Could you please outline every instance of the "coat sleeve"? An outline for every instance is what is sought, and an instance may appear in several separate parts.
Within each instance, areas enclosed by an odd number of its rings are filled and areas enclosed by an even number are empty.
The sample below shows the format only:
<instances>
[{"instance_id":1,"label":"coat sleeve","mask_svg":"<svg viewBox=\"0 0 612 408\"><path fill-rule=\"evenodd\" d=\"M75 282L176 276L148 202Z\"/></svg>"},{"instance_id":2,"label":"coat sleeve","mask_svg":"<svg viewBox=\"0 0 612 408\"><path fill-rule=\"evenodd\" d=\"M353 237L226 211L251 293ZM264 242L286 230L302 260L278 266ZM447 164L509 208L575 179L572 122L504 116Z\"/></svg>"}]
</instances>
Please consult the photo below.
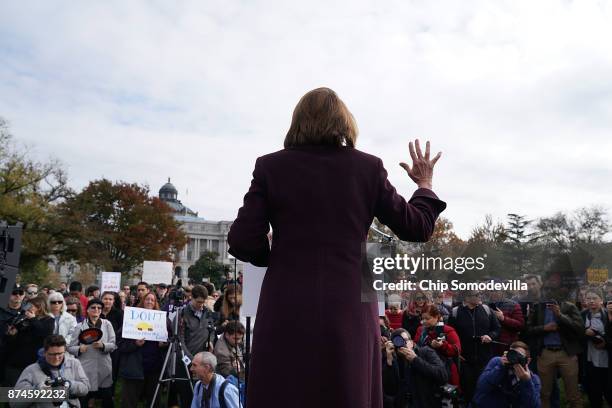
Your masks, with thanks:
<instances>
[{"instance_id":1,"label":"coat sleeve","mask_svg":"<svg viewBox=\"0 0 612 408\"><path fill-rule=\"evenodd\" d=\"M498 338L501 330L501 326L499 321L496 315L491 311L490 312L488 316L490 324L490 329L488 334L491 339L494 340Z\"/></svg>"},{"instance_id":2,"label":"coat sleeve","mask_svg":"<svg viewBox=\"0 0 612 408\"><path fill-rule=\"evenodd\" d=\"M21 390L38 389L41 384L35 383L33 370L26 368L21 374L17 381L17 382L13 388ZM22 407L35 406L31 403L19 402L11 402L9 407Z\"/></svg>"},{"instance_id":3,"label":"coat sleeve","mask_svg":"<svg viewBox=\"0 0 612 408\"><path fill-rule=\"evenodd\" d=\"M237 387L229 383L224 390L224 397L227 408L241 408L241 404L239 404L239 392Z\"/></svg>"},{"instance_id":4,"label":"coat sleeve","mask_svg":"<svg viewBox=\"0 0 612 408\"><path fill-rule=\"evenodd\" d=\"M389 227L402 241L423 242L428 241L434 230L435 222L438 216L446 207L446 203L440 200L432 190L421 188L417 189L408 203L405 200L388 180L386 171L381 160L378 160L378 193L374 213L378 220Z\"/></svg>"},{"instance_id":5,"label":"coat sleeve","mask_svg":"<svg viewBox=\"0 0 612 408\"><path fill-rule=\"evenodd\" d=\"M444 363L433 349L424 348L410 364L411 364L418 373L439 385L442 385L448 382L448 372Z\"/></svg>"},{"instance_id":6,"label":"coat sleeve","mask_svg":"<svg viewBox=\"0 0 612 408\"><path fill-rule=\"evenodd\" d=\"M584 323L579 311L576 306L568 302L564 302L565 308L565 314L562 310L560 314L556 319L561 329L565 329L567 331L571 333L578 338L582 337L584 330Z\"/></svg>"},{"instance_id":7,"label":"coat sleeve","mask_svg":"<svg viewBox=\"0 0 612 408\"><path fill-rule=\"evenodd\" d=\"M476 394L484 393L485 394L493 392L501 383L503 379L504 375L504 368L501 362L501 357L496 357L490 360L478 379L476 390Z\"/></svg>"},{"instance_id":8,"label":"coat sleeve","mask_svg":"<svg viewBox=\"0 0 612 408\"><path fill-rule=\"evenodd\" d=\"M267 235L270 229L269 222L268 206L266 194L266 182L260 159L257 159L250 187L244 198L243 206L239 209L237 218L233 223L228 234L229 253L241 260L245 262L249 262L257 266L263 267L268 265L270 250L269 241Z\"/></svg>"},{"instance_id":9,"label":"coat sleeve","mask_svg":"<svg viewBox=\"0 0 612 408\"><path fill-rule=\"evenodd\" d=\"M72 335L71 340L67 348L68 352L76 357L78 357L79 353L79 342L78 338L82 330L82 325L78 323Z\"/></svg>"},{"instance_id":10,"label":"coat sleeve","mask_svg":"<svg viewBox=\"0 0 612 408\"><path fill-rule=\"evenodd\" d=\"M540 381L538 376L532 373L531 379L528 381L519 381L519 398L521 402L521 407L528 408L541 408L541 400L540 396L541 386Z\"/></svg>"},{"instance_id":11,"label":"coat sleeve","mask_svg":"<svg viewBox=\"0 0 612 408\"><path fill-rule=\"evenodd\" d=\"M513 331L517 332L522 330L524 326L524 319L522 311L520 306L517 302L514 306L511 312L507 314L504 313L504 319L501 323L502 326Z\"/></svg>"},{"instance_id":12,"label":"coat sleeve","mask_svg":"<svg viewBox=\"0 0 612 408\"><path fill-rule=\"evenodd\" d=\"M105 320L106 325L106 329L108 333L108 337L107 341L103 343L104 347L102 349L104 353L110 353L116 349L117 347L116 342L116 338L114 330L112 324L107 320Z\"/></svg>"},{"instance_id":13,"label":"coat sleeve","mask_svg":"<svg viewBox=\"0 0 612 408\"><path fill-rule=\"evenodd\" d=\"M72 380L69 391L70 396L81 397L87 395L89 391L90 387L89 380L79 360L75 360L75 374L76 378Z\"/></svg>"}]
</instances>

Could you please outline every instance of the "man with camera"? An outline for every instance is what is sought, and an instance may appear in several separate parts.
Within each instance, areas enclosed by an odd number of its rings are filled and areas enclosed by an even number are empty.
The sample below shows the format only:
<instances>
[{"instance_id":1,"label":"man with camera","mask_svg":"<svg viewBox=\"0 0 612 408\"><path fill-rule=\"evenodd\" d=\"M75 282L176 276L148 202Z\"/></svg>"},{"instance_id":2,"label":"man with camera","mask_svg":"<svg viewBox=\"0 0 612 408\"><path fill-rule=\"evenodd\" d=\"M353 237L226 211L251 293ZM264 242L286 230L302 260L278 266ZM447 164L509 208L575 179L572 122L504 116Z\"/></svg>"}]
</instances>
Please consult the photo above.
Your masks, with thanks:
<instances>
[{"instance_id":1,"label":"man with camera","mask_svg":"<svg viewBox=\"0 0 612 408\"><path fill-rule=\"evenodd\" d=\"M543 407L548 408L551 404L551 396L558 372L560 372L565 388L566 399L570 408L582 407L582 399L578 386L578 360L577 356L582 350L581 342L585 330L580 313L574 304L563 300L565 296L564 292L551 287L546 290L545 295L547 300L534 304L531 310L523 337L529 341L530 348L532 353L537 353L537 369L542 383L541 398Z\"/></svg>"},{"instance_id":2,"label":"man with camera","mask_svg":"<svg viewBox=\"0 0 612 408\"><path fill-rule=\"evenodd\" d=\"M59 402L42 402L34 404L35 407L50 407L57 406L80 407L78 398L87 394L89 390L89 381L80 362L66 353L66 342L62 335L50 335L44 339L43 355L34 363L25 368L15 385L15 389L28 390L66 390L66 405Z\"/></svg>"},{"instance_id":3,"label":"man with camera","mask_svg":"<svg viewBox=\"0 0 612 408\"><path fill-rule=\"evenodd\" d=\"M7 307L0 307L0 383L4 386L11 386L14 384L5 384L4 377L4 368L6 364L6 356L7 350L4 341L4 334L8 333L9 326L13 325L13 322L23 314L23 302L25 295L25 289L16 286L11 293Z\"/></svg>"},{"instance_id":4,"label":"man with camera","mask_svg":"<svg viewBox=\"0 0 612 408\"><path fill-rule=\"evenodd\" d=\"M217 367L217 372L226 377L231 374L237 377L244 379L244 360L242 348L242 343L245 332L245 327L241 322L232 320L228 322L222 335L218 340L214 349L214 354L217 358L218 362Z\"/></svg>"},{"instance_id":5,"label":"man with camera","mask_svg":"<svg viewBox=\"0 0 612 408\"><path fill-rule=\"evenodd\" d=\"M472 400L471 408L508 408L512 407L531 408L539 408L541 384L538 376L530 371L528 367L530 359L529 347L524 342L516 341L510 345L510 350L504 353L503 357L493 357L489 362L479 378L474 396Z\"/></svg>"},{"instance_id":6,"label":"man with camera","mask_svg":"<svg viewBox=\"0 0 612 408\"><path fill-rule=\"evenodd\" d=\"M410 336L409 332L401 328L392 332L391 339L383 345L384 349L382 374L383 378L384 408L428 408L440 406L440 387L448 382L448 372L445 364L440 358L434 349L428 346L416 347Z\"/></svg>"}]
</instances>

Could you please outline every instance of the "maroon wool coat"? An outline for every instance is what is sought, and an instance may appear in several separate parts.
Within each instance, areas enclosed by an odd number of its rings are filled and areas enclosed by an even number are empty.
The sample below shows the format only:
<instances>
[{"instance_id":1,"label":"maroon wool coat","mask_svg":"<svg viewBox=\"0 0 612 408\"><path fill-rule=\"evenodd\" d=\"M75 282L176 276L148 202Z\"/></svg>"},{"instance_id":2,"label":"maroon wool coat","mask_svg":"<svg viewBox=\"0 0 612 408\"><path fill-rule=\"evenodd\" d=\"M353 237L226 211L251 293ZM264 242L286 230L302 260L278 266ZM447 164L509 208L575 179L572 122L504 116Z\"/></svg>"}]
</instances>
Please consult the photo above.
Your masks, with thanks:
<instances>
[{"instance_id":1,"label":"maroon wool coat","mask_svg":"<svg viewBox=\"0 0 612 408\"><path fill-rule=\"evenodd\" d=\"M360 280L361 248L374 217L391 228L401 240L426 242L432 234L436 218L446 206L430 189L418 189L407 204L387 179L387 173L379 158L349 147L301 146L283 150L257 158L250 188L228 235L229 252L240 260L268 268L262 285L253 337L252 355L247 398L249 408L291 407L296 408L330 407L382 408L381 361L377 304L361 302ZM268 242L269 224L273 229L272 247Z\"/></svg>"}]
</instances>

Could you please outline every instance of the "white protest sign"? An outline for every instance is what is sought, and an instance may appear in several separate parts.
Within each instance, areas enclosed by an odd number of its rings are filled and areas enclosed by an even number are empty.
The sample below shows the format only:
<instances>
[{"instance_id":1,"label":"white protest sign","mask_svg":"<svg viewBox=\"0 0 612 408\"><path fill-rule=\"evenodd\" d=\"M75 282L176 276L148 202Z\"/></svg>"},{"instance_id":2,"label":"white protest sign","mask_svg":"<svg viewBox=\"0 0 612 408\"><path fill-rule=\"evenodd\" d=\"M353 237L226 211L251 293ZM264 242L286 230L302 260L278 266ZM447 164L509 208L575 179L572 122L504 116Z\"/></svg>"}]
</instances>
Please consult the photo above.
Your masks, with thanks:
<instances>
[{"instance_id":1,"label":"white protest sign","mask_svg":"<svg viewBox=\"0 0 612 408\"><path fill-rule=\"evenodd\" d=\"M136 340L143 339L153 341L161 341L165 342L168 338L168 334L166 322L166 311L153 310L133 307L125 307L123 324L122 329L122 337Z\"/></svg>"},{"instance_id":2,"label":"white protest sign","mask_svg":"<svg viewBox=\"0 0 612 408\"><path fill-rule=\"evenodd\" d=\"M121 272L102 272L101 285L101 294L107 291L114 292L119 292L121 288Z\"/></svg>"},{"instance_id":3,"label":"white protest sign","mask_svg":"<svg viewBox=\"0 0 612 408\"><path fill-rule=\"evenodd\" d=\"M243 272L243 304L241 310L241 316L256 316L257 308L262 284L267 268L263 267L257 267L251 264L245 264Z\"/></svg>"},{"instance_id":4,"label":"white protest sign","mask_svg":"<svg viewBox=\"0 0 612 408\"><path fill-rule=\"evenodd\" d=\"M142 280L150 284L160 284L158 283L172 284L172 275L173 265L171 262L155 261L143 261L143 273Z\"/></svg>"}]
</instances>

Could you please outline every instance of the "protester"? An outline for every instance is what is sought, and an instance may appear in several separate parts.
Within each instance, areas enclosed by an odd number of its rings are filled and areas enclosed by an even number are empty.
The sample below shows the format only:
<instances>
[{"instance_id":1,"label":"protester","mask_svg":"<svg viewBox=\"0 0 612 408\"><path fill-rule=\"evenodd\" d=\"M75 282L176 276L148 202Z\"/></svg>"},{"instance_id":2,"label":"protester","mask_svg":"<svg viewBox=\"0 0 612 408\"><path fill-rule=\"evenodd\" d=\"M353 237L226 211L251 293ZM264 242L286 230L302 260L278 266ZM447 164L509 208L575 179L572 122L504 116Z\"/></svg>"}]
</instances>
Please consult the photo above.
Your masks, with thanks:
<instances>
[{"instance_id":1,"label":"protester","mask_svg":"<svg viewBox=\"0 0 612 408\"><path fill-rule=\"evenodd\" d=\"M612 301L604 309L601 291L590 288L585 291L584 298L586 309L581 313L585 329L584 333L586 341L584 356L586 380L586 389L591 408L601 408L603 397L612 408L612 377L610 373L611 363L611 353L612 343L607 344L605 340L611 336L605 336L612 331Z\"/></svg>"},{"instance_id":2,"label":"protester","mask_svg":"<svg viewBox=\"0 0 612 408\"><path fill-rule=\"evenodd\" d=\"M30 300L37 296L38 296L38 286L35 284L28 284L25 288L26 297L25 298L26 300Z\"/></svg>"},{"instance_id":3,"label":"protester","mask_svg":"<svg viewBox=\"0 0 612 408\"><path fill-rule=\"evenodd\" d=\"M498 319L501 327L499 336L497 340L502 344L494 343L492 347L494 355L501 356L506 350L508 345L512 344L519 339L519 333L524 327L525 322L521 306L516 302L506 297L503 290L489 292L490 300L489 307Z\"/></svg>"},{"instance_id":4,"label":"protester","mask_svg":"<svg viewBox=\"0 0 612 408\"><path fill-rule=\"evenodd\" d=\"M70 296L65 298L66 306L66 312L76 317L77 323L81 323L84 319L82 310L81 303L77 298Z\"/></svg>"},{"instance_id":5,"label":"protester","mask_svg":"<svg viewBox=\"0 0 612 408\"><path fill-rule=\"evenodd\" d=\"M127 299L127 297L124 291L120 291L118 294L120 305L121 310L124 310L126 305Z\"/></svg>"},{"instance_id":6,"label":"protester","mask_svg":"<svg viewBox=\"0 0 612 408\"><path fill-rule=\"evenodd\" d=\"M136 407L141 400L145 400L145 407L150 407L162 367L166 343L161 342L129 339L123 338L119 343L119 376L122 380L121 395L121 407ZM156 295L151 292L145 295L138 307L153 310L160 310ZM176 365L183 364L179 360Z\"/></svg>"},{"instance_id":7,"label":"protester","mask_svg":"<svg viewBox=\"0 0 612 408\"><path fill-rule=\"evenodd\" d=\"M116 340L114 331L111 323L107 320L100 318L103 306L102 300L94 298L89 301L87 306L86 313L87 317L82 323L78 324L68 350L73 355L77 357L83 366L90 383L90 390L88 394L81 398L81 405L86 408L90 399L101 399L103 408L109 408L113 407L112 381L112 363L110 354L116 347ZM91 344L82 344L79 338L80 332L90 328L96 328L102 331L102 338Z\"/></svg>"},{"instance_id":8,"label":"protester","mask_svg":"<svg viewBox=\"0 0 612 408\"><path fill-rule=\"evenodd\" d=\"M220 408L224 407L231 408L239 408L243 406L239 400L239 392L235 385L225 380L222 375L215 373L217 362L217 358L211 352L200 352L195 355L190 369L194 378L198 380L194 388L194 396L191 404L191 408Z\"/></svg>"},{"instance_id":9,"label":"protester","mask_svg":"<svg viewBox=\"0 0 612 408\"><path fill-rule=\"evenodd\" d=\"M112 324L115 335L116 343L119 344L122 334L123 319L124 315L123 310L118 305L119 301L118 296L115 292L105 291L102 295L101 299L104 306L101 313L100 318L108 320ZM115 387L118 376L119 366L119 358L120 354L118 349L116 349L110 353L112 364L112 374L113 380L112 389L114 394Z\"/></svg>"},{"instance_id":10,"label":"protester","mask_svg":"<svg viewBox=\"0 0 612 408\"><path fill-rule=\"evenodd\" d=\"M497 356L491 359L482 373L479 377L472 403L472 408L509 408L513 407L530 408L537 408L541 407L540 396L541 385L539 377L528 369L530 355L529 348L525 343L518 341L510 344L510 351L506 352L501 357Z\"/></svg>"},{"instance_id":11,"label":"protester","mask_svg":"<svg viewBox=\"0 0 612 408\"><path fill-rule=\"evenodd\" d=\"M220 311L220 316L217 334L223 333L226 324L230 321L236 321L240 320L240 311L242 303L242 288L238 285L229 285L225 290Z\"/></svg>"},{"instance_id":12,"label":"protester","mask_svg":"<svg viewBox=\"0 0 612 408\"><path fill-rule=\"evenodd\" d=\"M68 406L77 408L82 406L77 398L87 395L89 388L89 381L80 362L66 353L66 341L62 335L50 335L44 339L43 352L36 362L26 367L18 379L14 389L25 390L42 390L48 388L66 389L68 398L66 401ZM58 405L51 402L39 402L29 405L35 407L53 407ZM49 383L53 384L55 382L56 387L52 387ZM14 406L22 406L18 402ZM85 404L84 408L88 408Z\"/></svg>"},{"instance_id":13,"label":"protester","mask_svg":"<svg viewBox=\"0 0 612 408\"><path fill-rule=\"evenodd\" d=\"M442 319L445 323L447 321L449 316L450 316L451 310L452 308L444 303L444 293L442 292L434 292L432 295L432 299L433 303L437 306L439 310L442 315Z\"/></svg>"},{"instance_id":14,"label":"protester","mask_svg":"<svg viewBox=\"0 0 612 408\"><path fill-rule=\"evenodd\" d=\"M421 323L422 318L421 317L422 311L430 305L430 302L425 292L418 290L412 293L412 298L404 312L402 318L402 327L408 331L413 339L415 337L417 328Z\"/></svg>"},{"instance_id":15,"label":"protester","mask_svg":"<svg viewBox=\"0 0 612 408\"><path fill-rule=\"evenodd\" d=\"M486 304L482 304L480 300L480 293L476 291L465 291L464 296L464 303L453 308L449 319L448 324L454 328L459 336L462 349L462 361L460 367L461 388L463 392L466 403L470 402L473 396L478 377L492 356L491 343L499 336L500 326L498 319Z\"/></svg>"},{"instance_id":16,"label":"protester","mask_svg":"<svg viewBox=\"0 0 612 408\"><path fill-rule=\"evenodd\" d=\"M581 352L580 340L584 335L584 325L576 305L563 300L563 296L549 290L548 300L535 303L531 309L523 337L529 341L531 353L537 353L537 369L541 382L541 399L543 408L549 408L551 403L551 396L558 371L560 372L565 386L565 394L569 407L575 408L583 406L578 386L578 361L576 356Z\"/></svg>"},{"instance_id":17,"label":"protester","mask_svg":"<svg viewBox=\"0 0 612 408\"><path fill-rule=\"evenodd\" d=\"M242 347L245 331L245 327L239 321L230 321L225 327L223 335L217 341L214 348L214 353L218 361L217 368L217 372L225 377L231 374L238 378L244 379L244 359Z\"/></svg>"},{"instance_id":18,"label":"protester","mask_svg":"<svg viewBox=\"0 0 612 408\"><path fill-rule=\"evenodd\" d=\"M53 333L54 325L54 320L48 313L46 300L43 297L39 296L29 300L24 312L25 321L17 325L9 325L7 333L4 337L7 356L5 370L5 382L11 386L15 384L19 376L25 367L37 361L38 355L38 351L43 345L44 339Z\"/></svg>"},{"instance_id":19,"label":"protester","mask_svg":"<svg viewBox=\"0 0 612 408\"><path fill-rule=\"evenodd\" d=\"M443 322L443 316L438 307L432 304L424 309L422 313L422 325L417 328L415 340L418 347L431 346L445 363L449 373L449 383L455 386L460 386L460 381L458 364L458 360L461 353L461 345L460 340L454 328Z\"/></svg>"},{"instance_id":20,"label":"protester","mask_svg":"<svg viewBox=\"0 0 612 408\"><path fill-rule=\"evenodd\" d=\"M212 313L205 308L205 305L208 294L206 288L200 285L195 285L192 290L192 298L187 305L182 308L177 314L175 318L179 319L178 326L178 336L183 347L184 354L192 361L196 354L202 351L212 351L216 340L214 322ZM190 387L183 382L177 382L175 387L171 387L170 399L171 405L176 404L176 393L181 399L181 406L188 406L191 402L192 395ZM177 377L185 377L187 374L184 365L179 362L176 366Z\"/></svg>"},{"instance_id":21,"label":"protester","mask_svg":"<svg viewBox=\"0 0 612 408\"><path fill-rule=\"evenodd\" d=\"M394 330L402 327L402 322L403 314L401 310L401 302L397 301L389 302L389 308L385 311L385 315L389 321L389 325L390 329Z\"/></svg>"},{"instance_id":22,"label":"protester","mask_svg":"<svg viewBox=\"0 0 612 408\"><path fill-rule=\"evenodd\" d=\"M67 307L64 297L58 292L56 292L49 295L48 300L48 306L50 314L54 319L54 327L53 334L59 335L63 336L67 343L69 344L76 327L77 323L76 317L66 311Z\"/></svg>"},{"instance_id":23,"label":"protester","mask_svg":"<svg viewBox=\"0 0 612 408\"><path fill-rule=\"evenodd\" d=\"M150 292L150 288L147 282L142 281L137 284L136 291L136 298L135 303L132 305L135 306L140 303L146 294Z\"/></svg>"},{"instance_id":24,"label":"protester","mask_svg":"<svg viewBox=\"0 0 612 408\"><path fill-rule=\"evenodd\" d=\"M59 286L57 290L57 291L65 297L69 295L68 288L68 286L66 282L60 282Z\"/></svg>"},{"instance_id":25,"label":"protester","mask_svg":"<svg viewBox=\"0 0 612 408\"><path fill-rule=\"evenodd\" d=\"M163 309L168 303L168 287L165 283L161 283L156 286L156 292L158 303L160 307L160 309Z\"/></svg>"},{"instance_id":26,"label":"protester","mask_svg":"<svg viewBox=\"0 0 612 408\"><path fill-rule=\"evenodd\" d=\"M0 385L5 386L9 386L13 384L5 384L4 379L4 368L6 364L6 353L7 355L4 336L7 332L9 323L15 318L23 312L22 306L25 295L24 288L16 287L12 290L7 307L0 307Z\"/></svg>"},{"instance_id":27,"label":"protester","mask_svg":"<svg viewBox=\"0 0 612 408\"><path fill-rule=\"evenodd\" d=\"M74 281L70 283L69 288L70 296L77 298L80 301L81 305L82 316L85 316L86 309L87 307L88 301L87 297L82 294L82 289L83 291L82 284L78 281Z\"/></svg>"},{"instance_id":28,"label":"protester","mask_svg":"<svg viewBox=\"0 0 612 408\"><path fill-rule=\"evenodd\" d=\"M92 285L87 288L85 295L86 296L88 300L90 300L94 298L100 298L100 289L98 286Z\"/></svg>"},{"instance_id":29,"label":"protester","mask_svg":"<svg viewBox=\"0 0 612 408\"><path fill-rule=\"evenodd\" d=\"M427 408L441 406L439 388L448 381L448 374L445 363L441 360L435 350L428 346L417 347L412 340L407 330L401 328L394 331L391 335L391 339L384 344L383 366L382 370L385 407L402 408L408 406L412 408Z\"/></svg>"}]
</instances>

